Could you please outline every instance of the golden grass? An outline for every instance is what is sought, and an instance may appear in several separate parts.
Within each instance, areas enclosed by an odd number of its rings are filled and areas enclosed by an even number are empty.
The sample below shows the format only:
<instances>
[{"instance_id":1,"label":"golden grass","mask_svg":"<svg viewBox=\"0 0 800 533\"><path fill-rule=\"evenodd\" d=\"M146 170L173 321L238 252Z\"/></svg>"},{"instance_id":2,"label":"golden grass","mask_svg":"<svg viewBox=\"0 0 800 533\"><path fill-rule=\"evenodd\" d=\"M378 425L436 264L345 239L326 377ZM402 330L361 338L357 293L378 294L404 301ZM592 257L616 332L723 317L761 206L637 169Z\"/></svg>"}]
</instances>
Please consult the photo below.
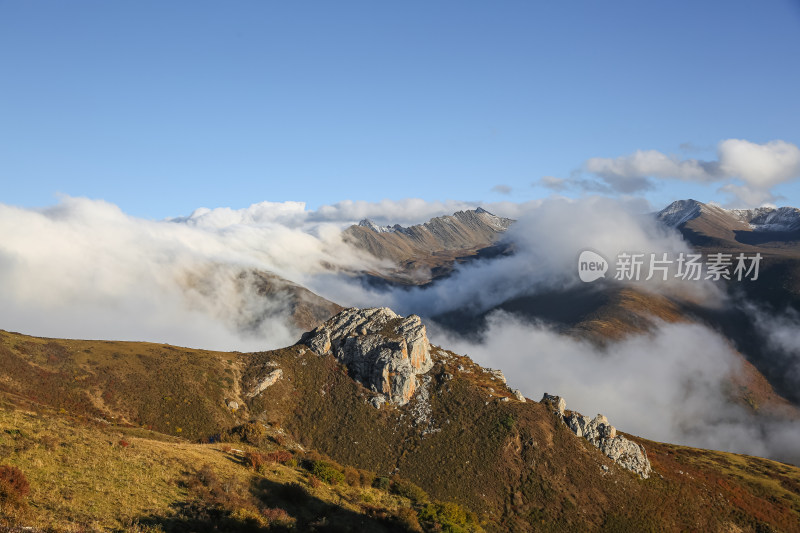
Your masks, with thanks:
<instances>
[{"instance_id":1,"label":"golden grass","mask_svg":"<svg viewBox=\"0 0 800 533\"><path fill-rule=\"evenodd\" d=\"M112 427L105 428L83 425L65 418L3 408L0 412L0 442L1 462L22 468L33 487L29 499L31 525L38 527L56 527L67 530L86 527L104 529L120 528L142 516L171 514L172 506L187 498L186 489L182 487L182 480L200 465L209 464L222 477L243 479L251 475L245 468L232 462L217 446L193 444L186 442L167 442L130 436ZM130 443L124 447L119 441Z\"/></svg>"},{"instance_id":2,"label":"golden grass","mask_svg":"<svg viewBox=\"0 0 800 533\"><path fill-rule=\"evenodd\" d=\"M8 524L0 511L0 525L20 525L56 531L139 531L144 530L161 531L157 528L139 528L139 520L177 516L179 507L193 497L185 482L203 467L211 468L221 484L245 490L263 479L282 485L296 483L302 485L318 507L326 504L358 516L377 508L390 514L413 505L408 499L379 489L341 484L311 483L309 474L300 467L270 464L258 474L244 464L235 449L252 450L248 445L236 444L232 452L227 444L197 444L137 429L90 424L57 412L35 412L0 405L0 464L15 465L25 473L31 485L27 512Z\"/></svg>"}]
</instances>

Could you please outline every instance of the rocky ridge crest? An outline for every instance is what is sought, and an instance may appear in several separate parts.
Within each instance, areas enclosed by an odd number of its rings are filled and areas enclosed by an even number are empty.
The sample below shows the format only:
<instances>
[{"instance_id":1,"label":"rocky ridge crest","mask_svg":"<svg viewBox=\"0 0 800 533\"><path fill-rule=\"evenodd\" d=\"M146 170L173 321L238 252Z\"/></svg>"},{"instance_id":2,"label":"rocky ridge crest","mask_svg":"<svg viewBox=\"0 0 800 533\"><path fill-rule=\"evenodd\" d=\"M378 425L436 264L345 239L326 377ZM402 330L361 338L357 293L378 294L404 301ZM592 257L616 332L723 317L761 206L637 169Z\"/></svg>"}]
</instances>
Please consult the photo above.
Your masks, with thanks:
<instances>
[{"instance_id":1,"label":"rocky ridge crest","mask_svg":"<svg viewBox=\"0 0 800 533\"><path fill-rule=\"evenodd\" d=\"M371 402L378 408L384 401L400 406L408 403L419 386L417 376L427 372L434 366L425 327L418 316L401 317L388 308L371 308L365 309L351 308L343 311L315 329L303 335L299 341L320 355L331 353L348 368L351 377L378 394Z\"/></svg>"},{"instance_id":2,"label":"rocky ridge crest","mask_svg":"<svg viewBox=\"0 0 800 533\"><path fill-rule=\"evenodd\" d=\"M649 478L652 468L644 447L617 434L615 427L611 425L605 415L599 414L593 419L572 411L568 416L565 411L566 403L563 398L545 393L541 401L550 405L556 414L576 436L583 437L620 466L637 474L644 479Z\"/></svg>"}]
</instances>

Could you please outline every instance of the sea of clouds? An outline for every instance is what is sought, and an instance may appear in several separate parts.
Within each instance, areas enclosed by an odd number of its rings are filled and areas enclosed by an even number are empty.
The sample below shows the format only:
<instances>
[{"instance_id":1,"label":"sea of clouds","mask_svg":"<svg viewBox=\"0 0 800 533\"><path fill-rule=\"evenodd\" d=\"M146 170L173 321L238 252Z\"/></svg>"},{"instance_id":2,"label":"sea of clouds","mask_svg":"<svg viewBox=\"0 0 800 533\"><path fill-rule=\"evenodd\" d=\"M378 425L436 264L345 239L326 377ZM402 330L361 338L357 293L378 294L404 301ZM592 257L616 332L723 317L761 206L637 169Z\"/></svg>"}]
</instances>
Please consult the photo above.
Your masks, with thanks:
<instances>
[{"instance_id":1,"label":"sea of clouds","mask_svg":"<svg viewBox=\"0 0 800 533\"><path fill-rule=\"evenodd\" d=\"M250 351L275 348L294 343L301 333L288 318L290 302L258 295L243 279L252 270L271 272L344 306L389 306L403 314L415 313L427 318L453 310L487 311L510 298L570 288L580 283L575 267L580 250L589 248L611 259L622 251L676 254L690 250L677 233L657 223L641 202L590 198L575 200L556 198L523 204L503 203L484 205L488 210L517 220L505 237L514 244L515 254L461 265L451 276L423 289L379 289L364 285L354 273L391 267L350 247L342 238L342 229L364 217L382 224L411 224L477 205L466 202L385 201L380 203L344 202L310 211L301 202L259 203L245 209L199 209L186 217L157 221L137 218L104 201L64 196L57 205L39 210L0 205L0 328L38 336L150 341L210 349ZM772 457L799 463L800 422L784 417L756 416L728 399L729 377L742 364L731 343L701 323L658 324L649 332L599 346L564 334L552 325L495 312L479 336L462 336L429 323L432 342L469 355L480 364L504 370L511 385L535 400L545 391L566 397L569 406L589 416L601 411L621 430L653 439ZM753 319L789 372L795 372L800 387L800 346L796 333L800 320L789 312L776 316L752 310ZM636 286L674 298L689 299L710 306L734 305L713 283L651 282Z\"/></svg>"}]
</instances>

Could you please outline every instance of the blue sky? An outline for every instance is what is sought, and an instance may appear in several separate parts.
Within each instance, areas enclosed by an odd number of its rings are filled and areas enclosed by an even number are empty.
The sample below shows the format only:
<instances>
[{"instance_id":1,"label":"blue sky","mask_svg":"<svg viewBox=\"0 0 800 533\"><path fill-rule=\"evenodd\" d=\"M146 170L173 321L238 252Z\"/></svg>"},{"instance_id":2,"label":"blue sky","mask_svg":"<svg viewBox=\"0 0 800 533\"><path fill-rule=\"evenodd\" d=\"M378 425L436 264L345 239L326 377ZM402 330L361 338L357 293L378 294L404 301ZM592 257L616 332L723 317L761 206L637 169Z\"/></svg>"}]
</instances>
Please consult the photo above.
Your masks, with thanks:
<instances>
[{"instance_id":1,"label":"blue sky","mask_svg":"<svg viewBox=\"0 0 800 533\"><path fill-rule=\"evenodd\" d=\"M778 139L790 147L800 145L800 4L797 0L694 2L516 2L439 1L373 2L31 2L0 0L0 203L29 207L54 204L59 193L108 200L132 215L155 218L186 214L199 206L240 208L261 201L305 200L311 208L344 200L417 199L524 202L554 193L538 181L547 176L558 181L560 193L573 196L596 192L645 196L655 206L683 197L725 201L721 188L730 180L717 171L680 180L671 179L672 167L647 177L639 165L625 174L622 189L586 169L589 159L626 157L640 150L653 150L677 160L715 161L720 141L739 138L759 146ZM791 171L762 191L783 204L800 205L798 178Z\"/></svg>"}]
</instances>

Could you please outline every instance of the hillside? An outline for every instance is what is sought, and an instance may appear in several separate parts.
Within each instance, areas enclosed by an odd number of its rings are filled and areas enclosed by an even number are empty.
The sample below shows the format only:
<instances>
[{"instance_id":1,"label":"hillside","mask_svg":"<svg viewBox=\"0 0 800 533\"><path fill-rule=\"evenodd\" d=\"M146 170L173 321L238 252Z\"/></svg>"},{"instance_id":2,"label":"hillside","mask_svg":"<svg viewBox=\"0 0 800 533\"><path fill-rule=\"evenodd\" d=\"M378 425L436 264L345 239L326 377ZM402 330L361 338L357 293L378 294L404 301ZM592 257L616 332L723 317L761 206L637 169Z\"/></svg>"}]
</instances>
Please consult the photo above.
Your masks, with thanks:
<instances>
[{"instance_id":1,"label":"hillside","mask_svg":"<svg viewBox=\"0 0 800 533\"><path fill-rule=\"evenodd\" d=\"M104 424L34 405L19 407L0 394L0 464L0 512L0 531L126 531L135 532L369 531L390 533L422 530L420 522L430 529L473 520L462 508L452 503L432 501L421 489L409 494L399 479L378 481L374 473L347 468L309 450L299 451L299 447L279 431L249 433L243 441L235 433L225 437L226 443L196 443L132 427ZM27 489L16 495L4 482L3 472L12 468L23 474ZM317 477L326 472L332 477Z\"/></svg>"},{"instance_id":2,"label":"hillside","mask_svg":"<svg viewBox=\"0 0 800 533\"><path fill-rule=\"evenodd\" d=\"M800 310L800 210L788 207L776 209L730 210L692 200L681 200L671 204L653 216L662 223L678 230L692 249L701 254L762 254L758 279L747 283L727 282L718 284L728 296L728 302L723 308L697 298L689 291L665 294L649 290L647 286L624 285L608 280L591 284L581 284L551 289L540 287L528 294L522 289L501 302L485 308L461 307L430 317L438 325L454 332L478 340L486 329L488 316L497 311L503 311L523 320L546 323L555 330L569 336L587 339L599 346L654 329L658 323L695 323L708 327L730 341L744 369L732 389L735 401L783 409L790 403L796 418L800 401L792 358L776 354L768 336L754 323L753 308L779 316L792 316Z\"/></svg>"},{"instance_id":3,"label":"hillside","mask_svg":"<svg viewBox=\"0 0 800 533\"><path fill-rule=\"evenodd\" d=\"M420 284L445 275L452 270L453 264L476 255L491 255L503 252L504 247L492 248L513 221L509 219L496 216L481 208L473 210L460 211L448 216L436 217L423 224L406 227L398 226L380 226L367 219L346 229L343 236L345 241L379 259L390 261L395 267L386 271L368 273L376 278L403 284Z\"/></svg>"},{"instance_id":4,"label":"hillside","mask_svg":"<svg viewBox=\"0 0 800 533\"><path fill-rule=\"evenodd\" d=\"M247 273L242 273L241 278L251 284L245 289L256 295L271 301L282 302L287 307L284 311L288 316L291 323L301 331L312 329L343 309L337 304L326 299L303 287L280 277L272 273L260 271L252 271ZM266 317L256 317L249 318L256 322Z\"/></svg>"},{"instance_id":5,"label":"hillside","mask_svg":"<svg viewBox=\"0 0 800 533\"><path fill-rule=\"evenodd\" d=\"M304 336L299 344L279 350L249 354L210 352L147 344L40 339L2 332L0 392L3 397L2 463L19 466L32 482L28 508L45 509L51 523L141 523L168 530L185 530L187 502L196 513L208 506L191 494L214 494L201 480L174 486L175 479L198 472L208 462L217 479L239 478L239 515L282 507L294 520L295 530L327 530L319 518L345 512L349 520L384 520L361 529L349 523L350 530L415 530L414 520L432 532L445 509L460 517L462 531L570 531L580 528L611 531L769 531L800 531L800 468L763 459L651 442L619 431L601 418L583 419L554 398L536 403L507 388L501 373L480 367L467 358L429 344L417 317L401 318L387 310L347 310ZM91 474L78 454L102 446L88 493L73 483L71 498L64 497L67 486L47 481L62 448L72 450L76 459L57 466L77 479ZM221 444L192 444L210 438L233 441L233 449L289 452L296 462L270 466L259 476L238 465L244 458ZM262 500L258 494L282 494L280 486L294 482L311 487L312 501L338 508L310 518L284 501ZM104 474L100 464L116 465L121 456L130 467L125 475L153 491L132 492L131 505L117 511L101 502L117 498L122 488ZM326 463L344 476L356 467L388 481L332 485L312 481L310 475L321 456L313 450L333 458ZM428 502L455 502L462 510L437 504ZM641 470L644 457L652 469ZM587 434L578 437L575 423ZM50 431L54 444L43 438Z\"/></svg>"}]
</instances>

